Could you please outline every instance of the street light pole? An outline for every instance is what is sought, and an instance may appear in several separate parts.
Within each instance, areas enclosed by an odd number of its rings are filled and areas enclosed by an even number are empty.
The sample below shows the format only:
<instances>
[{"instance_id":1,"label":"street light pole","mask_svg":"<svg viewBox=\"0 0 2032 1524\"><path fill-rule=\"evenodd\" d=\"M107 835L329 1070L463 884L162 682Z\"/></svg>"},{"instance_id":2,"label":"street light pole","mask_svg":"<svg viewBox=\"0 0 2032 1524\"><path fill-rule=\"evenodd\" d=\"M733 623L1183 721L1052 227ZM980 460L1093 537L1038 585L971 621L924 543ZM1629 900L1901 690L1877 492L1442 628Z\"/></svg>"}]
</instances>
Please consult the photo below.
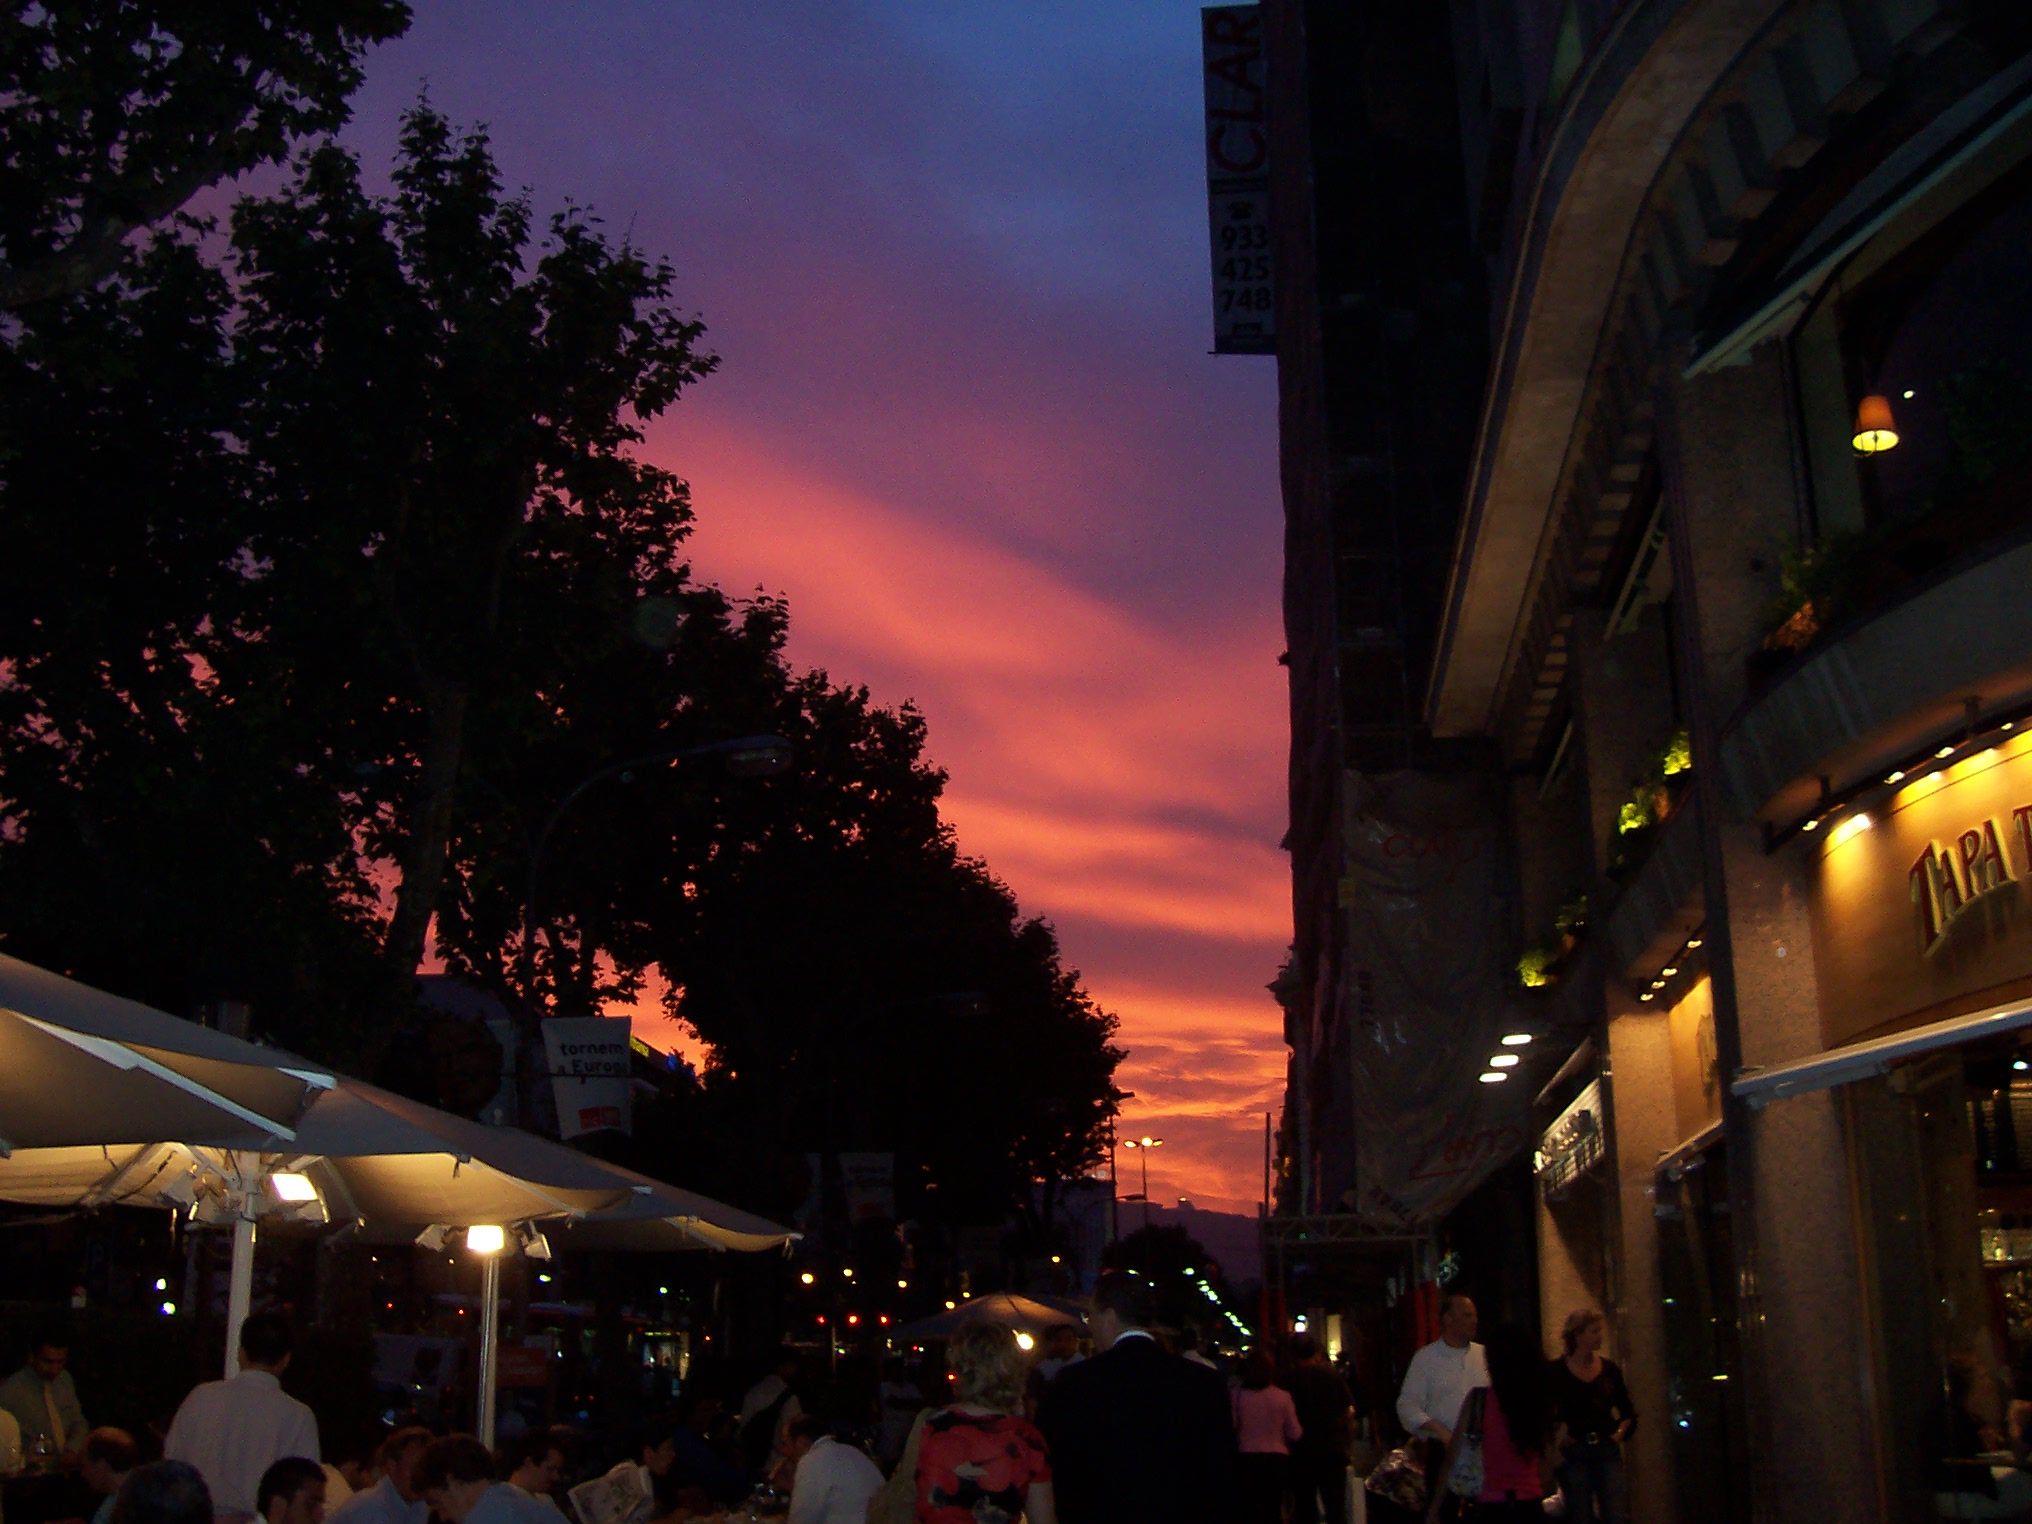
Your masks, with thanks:
<instances>
[{"instance_id":1,"label":"street light pole","mask_svg":"<svg viewBox=\"0 0 2032 1524\"><path fill-rule=\"evenodd\" d=\"M1123 1140L1122 1147L1139 1150L1141 1158L1142 1190L1142 1199L1144 1206L1144 1225L1147 1230L1151 1225L1151 1213L1148 1183L1148 1151L1163 1145L1163 1139L1146 1135L1137 1139Z\"/></svg>"},{"instance_id":2,"label":"street light pole","mask_svg":"<svg viewBox=\"0 0 2032 1524\"><path fill-rule=\"evenodd\" d=\"M521 937L517 960L517 977L522 997L522 1051L518 1065L523 1105L528 1107L534 1093L535 1054L542 1050L541 1009L535 994L535 936L541 876L551 838L559 824L579 799L600 783L650 766L672 766L687 760L709 755L722 757L729 772L745 777L777 776L789 769L792 759L790 742L778 735L757 735L710 743L637 757L602 767L580 781L560 799L542 825L532 847L522 914Z\"/></svg>"}]
</instances>

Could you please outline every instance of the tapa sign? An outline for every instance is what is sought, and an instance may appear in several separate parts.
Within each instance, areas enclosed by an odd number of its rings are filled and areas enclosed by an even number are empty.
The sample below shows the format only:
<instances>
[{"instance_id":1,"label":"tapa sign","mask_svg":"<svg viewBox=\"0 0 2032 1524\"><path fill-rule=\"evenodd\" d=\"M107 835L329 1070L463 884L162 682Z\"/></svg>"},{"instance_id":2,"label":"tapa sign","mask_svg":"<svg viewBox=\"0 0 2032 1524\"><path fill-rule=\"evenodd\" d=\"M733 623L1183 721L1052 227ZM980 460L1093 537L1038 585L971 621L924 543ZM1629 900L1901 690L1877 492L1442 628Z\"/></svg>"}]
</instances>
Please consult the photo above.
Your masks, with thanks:
<instances>
[{"instance_id":1,"label":"tapa sign","mask_svg":"<svg viewBox=\"0 0 2032 1524\"><path fill-rule=\"evenodd\" d=\"M541 1023L561 1136L565 1140L600 1130L631 1131L631 1024L626 1018L550 1018Z\"/></svg>"}]
</instances>

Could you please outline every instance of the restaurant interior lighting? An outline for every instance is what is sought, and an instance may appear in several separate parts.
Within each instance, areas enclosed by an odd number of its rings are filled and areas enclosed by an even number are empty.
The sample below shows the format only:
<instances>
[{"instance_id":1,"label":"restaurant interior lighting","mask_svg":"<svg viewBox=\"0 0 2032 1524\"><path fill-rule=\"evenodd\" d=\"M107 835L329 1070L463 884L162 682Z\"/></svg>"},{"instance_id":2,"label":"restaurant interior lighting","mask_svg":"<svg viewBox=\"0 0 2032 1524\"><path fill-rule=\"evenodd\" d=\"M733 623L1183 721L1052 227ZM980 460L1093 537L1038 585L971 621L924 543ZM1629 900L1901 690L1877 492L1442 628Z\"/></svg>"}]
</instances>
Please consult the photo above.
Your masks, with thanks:
<instances>
[{"instance_id":1,"label":"restaurant interior lighting","mask_svg":"<svg viewBox=\"0 0 2032 1524\"><path fill-rule=\"evenodd\" d=\"M300 1203L316 1201L317 1191L312 1181L304 1174L292 1172L274 1172L267 1177L270 1189L279 1201L287 1203Z\"/></svg>"},{"instance_id":2,"label":"restaurant interior lighting","mask_svg":"<svg viewBox=\"0 0 2032 1524\"><path fill-rule=\"evenodd\" d=\"M1859 404L1852 436L1853 447L1859 454L1872 455L1883 453L1895 448L1899 441L1889 400L1881 394L1871 394L1863 398Z\"/></svg>"},{"instance_id":3,"label":"restaurant interior lighting","mask_svg":"<svg viewBox=\"0 0 2032 1524\"><path fill-rule=\"evenodd\" d=\"M1500 1040L1501 1045L1508 1047L1528 1046L1533 1040L1532 1034L1519 1032L1503 1035Z\"/></svg>"},{"instance_id":4,"label":"restaurant interior lighting","mask_svg":"<svg viewBox=\"0 0 2032 1524\"><path fill-rule=\"evenodd\" d=\"M467 1228L465 1243L467 1250L475 1254L488 1255L499 1253L505 1247L506 1237L504 1229L498 1225L477 1225Z\"/></svg>"},{"instance_id":5,"label":"restaurant interior lighting","mask_svg":"<svg viewBox=\"0 0 2032 1524\"><path fill-rule=\"evenodd\" d=\"M1490 1058L1489 1065L1492 1069L1503 1069L1517 1066L1521 1061L1518 1055L1512 1054L1499 1054Z\"/></svg>"},{"instance_id":6,"label":"restaurant interior lighting","mask_svg":"<svg viewBox=\"0 0 2032 1524\"><path fill-rule=\"evenodd\" d=\"M1481 1073L1478 1078L1481 1083L1488 1084L1505 1082L1509 1076L1505 1072L1494 1070Z\"/></svg>"}]
</instances>

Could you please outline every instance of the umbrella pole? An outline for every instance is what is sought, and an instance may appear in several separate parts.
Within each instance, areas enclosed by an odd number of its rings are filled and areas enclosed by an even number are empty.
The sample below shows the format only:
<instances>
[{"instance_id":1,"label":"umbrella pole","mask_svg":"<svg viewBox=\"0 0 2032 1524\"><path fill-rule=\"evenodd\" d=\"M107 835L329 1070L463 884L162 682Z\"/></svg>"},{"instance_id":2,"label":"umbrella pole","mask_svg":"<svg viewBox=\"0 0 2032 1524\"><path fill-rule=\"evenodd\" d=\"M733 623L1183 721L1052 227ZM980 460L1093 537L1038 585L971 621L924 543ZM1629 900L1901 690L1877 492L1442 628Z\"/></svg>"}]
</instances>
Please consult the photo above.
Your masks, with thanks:
<instances>
[{"instance_id":1,"label":"umbrella pole","mask_svg":"<svg viewBox=\"0 0 2032 1524\"><path fill-rule=\"evenodd\" d=\"M230 1271L224 1370L228 1378L240 1374L239 1347L241 1329L250 1312L252 1275L257 1224L249 1215L234 1220Z\"/></svg>"},{"instance_id":2,"label":"umbrella pole","mask_svg":"<svg viewBox=\"0 0 2032 1524\"><path fill-rule=\"evenodd\" d=\"M498 1351L498 1314L500 1254L489 1254L484 1259L480 1332L477 1437L490 1451L495 1446Z\"/></svg>"}]
</instances>

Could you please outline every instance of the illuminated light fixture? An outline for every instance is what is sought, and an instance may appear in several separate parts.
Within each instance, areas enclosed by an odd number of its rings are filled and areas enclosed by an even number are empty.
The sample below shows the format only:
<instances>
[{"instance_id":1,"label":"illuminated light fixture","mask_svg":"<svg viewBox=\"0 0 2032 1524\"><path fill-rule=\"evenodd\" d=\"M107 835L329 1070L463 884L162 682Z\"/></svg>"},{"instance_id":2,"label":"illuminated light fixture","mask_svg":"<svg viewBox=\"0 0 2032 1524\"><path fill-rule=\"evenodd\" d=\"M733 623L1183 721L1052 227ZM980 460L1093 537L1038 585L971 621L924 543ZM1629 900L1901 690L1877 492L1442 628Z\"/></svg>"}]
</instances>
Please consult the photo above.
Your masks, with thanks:
<instances>
[{"instance_id":1,"label":"illuminated light fixture","mask_svg":"<svg viewBox=\"0 0 2032 1524\"><path fill-rule=\"evenodd\" d=\"M1938 749L1935 755L1937 759L1944 759L1952 756L1955 750L1954 746L1950 745L1945 745Z\"/></svg>"},{"instance_id":2,"label":"illuminated light fixture","mask_svg":"<svg viewBox=\"0 0 2032 1524\"><path fill-rule=\"evenodd\" d=\"M1694 950L1700 948L1703 944L1703 938L1689 938L1685 945L1688 950Z\"/></svg>"},{"instance_id":3,"label":"illuminated light fixture","mask_svg":"<svg viewBox=\"0 0 2032 1524\"><path fill-rule=\"evenodd\" d=\"M496 1225L478 1225L469 1227L466 1232L465 1245L469 1252L482 1255L491 1255L501 1252L507 1242L503 1227Z\"/></svg>"},{"instance_id":4,"label":"illuminated light fixture","mask_svg":"<svg viewBox=\"0 0 2032 1524\"><path fill-rule=\"evenodd\" d=\"M1860 454L1871 455L1883 453L1895 448L1899 442L1889 400L1881 394L1873 394L1863 398L1859 404L1852 437L1853 448Z\"/></svg>"},{"instance_id":5,"label":"illuminated light fixture","mask_svg":"<svg viewBox=\"0 0 2032 1524\"><path fill-rule=\"evenodd\" d=\"M2015 727L2015 722L2005 721L1999 728L2004 731L2012 731Z\"/></svg>"},{"instance_id":6,"label":"illuminated light fixture","mask_svg":"<svg viewBox=\"0 0 2032 1524\"><path fill-rule=\"evenodd\" d=\"M1034 1337L1027 1332L1017 1331L1015 1338L1019 1349L1027 1353L1034 1348Z\"/></svg>"},{"instance_id":7,"label":"illuminated light fixture","mask_svg":"<svg viewBox=\"0 0 2032 1524\"><path fill-rule=\"evenodd\" d=\"M552 1279L550 1275L540 1273L536 1278L540 1284L550 1284Z\"/></svg>"},{"instance_id":8,"label":"illuminated light fixture","mask_svg":"<svg viewBox=\"0 0 2032 1524\"><path fill-rule=\"evenodd\" d=\"M2022 1058L2014 1061L2012 1066L2015 1071L2025 1071L2032 1068L2032 1063Z\"/></svg>"},{"instance_id":9,"label":"illuminated light fixture","mask_svg":"<svg viewBox=\"0 0 2032 1524\"><path fill-rule=\"evenodd\" d=\"M857 1313L849 1313L846 1320L850 1326L857 1326L860 1320Z\"/></svg>"},{"instance_id":10,"label":"illuminated light fixture","mask_svg":"<svg viewBox=\"0 0 2032 1524\"><path fill-rule=\"evenodd\" d=\"M843 1267L842 1273L844 1278L852 1279L855 1273L852 1267Z\"/></svg>"},{"instance_id":11,"label":"illuminated light fixture","mask_svg":"<svg viewBox=\"0 0 2032 1524\"><path fill-rule=\"evenodd\" d=\"M1906 389L1900 394L1904 400L1912 400L1916 394L1914 390L1910 389Z\"/></svg>"},{"instance_id":12,"label":"illuminated light fixture","mask_svg":"<svg viewBox=\"0 0 2032 1524\"><path fill-rule=\"evenodd\" d=\"M907 1280L899 1278L896 1284L899 1290L907 1290L909 1284Z\"/></svg>"},{"instance_id":13,"label":"illuminated light fixture","mask_svg":"<svg viewBox=\"0 0 2032 1524\"><path fill-rule=\"evenodd\" d=\"M1893 770L1884 780L1886 784L1895 784L1903 780L1906 775L1902 770Z\"/></svg>"},{"instance_id":14,"label":"illuminated light fixture","mask_svg":"<svg viewBox=\"0 0 2032 1524\"><path fill-rule=\"evenodd\" d=\"M278 1200L287 1203L303 1203L318 1200L318 1195L314 1184L305 1174L292 1172L271 1173L267 1178L270 1189Z\"/></svg>"},{"instance_id":15,"label":"illuminated light fixture","mask_svg":"<svg viewBox=\"0 0 2032 1524\"><path fill-rule=\"evenodd\" d=\"M949 1299L944 1302L945 1310L954 1310L958 1304L954 1301Z\"/></svg>"},{"instance_id":16,"label":"illuminated light fixture","mask_svg":"<svg viewBox=\"0 0 2032 1524\"><path fill-rule=\"evenodd\" d=\"M1652 981L1650 988L1655 991L1664 988L1665 981L1662 978Z\"/></svg>"},{"instance_id":17,"label":"illuminated light fixture","mask_svg":"<svg viewBox=\"0 0 2032 1524\"><path fill-rule=\"evenodd\" d=\"M158 1278L155 1282L154 1289L159 1292L166 1291L168 1284L166 1278Z\"/></svg>"},{"instance_id":18,"label":"illuminated light fixture","mask_svg":"<svg viewBox=\"0 0 2032 1524\"><path fill-rule=\"evenodd\" d=\"M1830 839L1831 845L1838 845L1872 828L1874 821L1868 813L1859 813L1846 820L1831 833Z\"/></svg>"},{"instance_id":19,"label":"illuminated light fixture","mask_svg":"<svg viewBox=\"0 0 2032 1524\"><path fill-rule=\"evenodd\" d=\"M1661 978L1668 979L1677 975L1679 971L1676 966L1671 966L1661 969Z\"/></svg>"},{"instance_id":20,"label":"illuminated light fixture","mask_svg":"<svg viewBox=\"0 0 2032 1524\"><path fill-rule=\"evenodd\" d=\"M1488 1084L1505 1082L1509 1076L1503 1072L1494 1070L1481 1073L1478 1078L1481 1083Z\"/></svg>"},{"instance_id":21,"label":"illuminated light fixture","mask_svg":"<svg viewBox=\"0 0 2032 1524\"><path fill-rule=\"evenodd\" d=\"M885 1326L891 1321L887 1314L881 1314L878 1319L879 1324Z\"/></svg>"},{"instance_id":22,"label":"illuminated light fixture","mask_svg":"<svg viewBox=\"0 0 2032 1524\"><path fill-rule=\"evenodd\" d=\"M160 1304L160 1310L163 1315L168 1316L175 1316L177 1309L176 1304L171 1301L165 1301Z\"/></svg>"},{"instance_id":23,"label":"illuminated light fixture","mask_svg":"<svg viewBox=\"0 0 2032 1524\"><path fill-rule=\"evenodd\" d=\"M1821 823L1818 818L1811 818L1803 823L1801 829L1809 832L1818 830Z\"/></svg>"},{"instance_id":24,"label":"illuminated light fixture","mask_svg":"<svg viewBox=\"0 0 2032 1524\"><path fill-rule=\"evenodd\" d=\"M1509 1033L1500 1038L1501 1045L1508 1047L1516 1047L1529 1045L1534 1039L1530 1033Z\"/></svg>"},{"instance_id":25,"label":"illuminated light fixture","mask_svg":"<svg viewBox=\"0 0 2032 1524\"><path fill-rule=\"evenodd\" d=\"M1644 991L1639 996L1640 1001L1649 1002L1655 1000L1655 993L1651 991Z\"/></svg>"},{"instance_id":26,"label":"illuminated light fixture","mask_svg":"<svg viewBox=\"0 0 2032 1524\"><path fill-rule=\"evenodd\" d=\"M815 1275L809 1271L805 1271L800 1276L801 1283L808 1286L815 1283Z\"/></svg>"},{"instance_id":27,"label":"illuminated light fixture","mask_svg":"<svg viewBox=\"0 0 2032 1524\"><path fill-rule=\"evenodd\" d=\"M669 1288L666 1286L659 1286L659 1295L664 1296L668 1296L669 1292Z\"/></svg>"},{"instance_id":28,"label":"illuminated light fixture","mask_svg":"<svg viewBox=\"0 0 2032 1524\"><path fill-rule=\"evenodd\" d=\"M1056 1264L1062 1263L1062 1255L1054 1254L1050 1256L1051 1263Z\"/></svg>"},{"instance_id":29,"label":"illuminated light fixture","mask_svg":"<svg viewBox=\"0 0 2032 1524\"><path fill-rule=\"evenodd\" d=\"M1521 1061L1518 1055L1512 1054L1497 1054L1488 1060L1491 1069L1505 1069L1517 1066Z\"/></svg>"}]
</instances>

